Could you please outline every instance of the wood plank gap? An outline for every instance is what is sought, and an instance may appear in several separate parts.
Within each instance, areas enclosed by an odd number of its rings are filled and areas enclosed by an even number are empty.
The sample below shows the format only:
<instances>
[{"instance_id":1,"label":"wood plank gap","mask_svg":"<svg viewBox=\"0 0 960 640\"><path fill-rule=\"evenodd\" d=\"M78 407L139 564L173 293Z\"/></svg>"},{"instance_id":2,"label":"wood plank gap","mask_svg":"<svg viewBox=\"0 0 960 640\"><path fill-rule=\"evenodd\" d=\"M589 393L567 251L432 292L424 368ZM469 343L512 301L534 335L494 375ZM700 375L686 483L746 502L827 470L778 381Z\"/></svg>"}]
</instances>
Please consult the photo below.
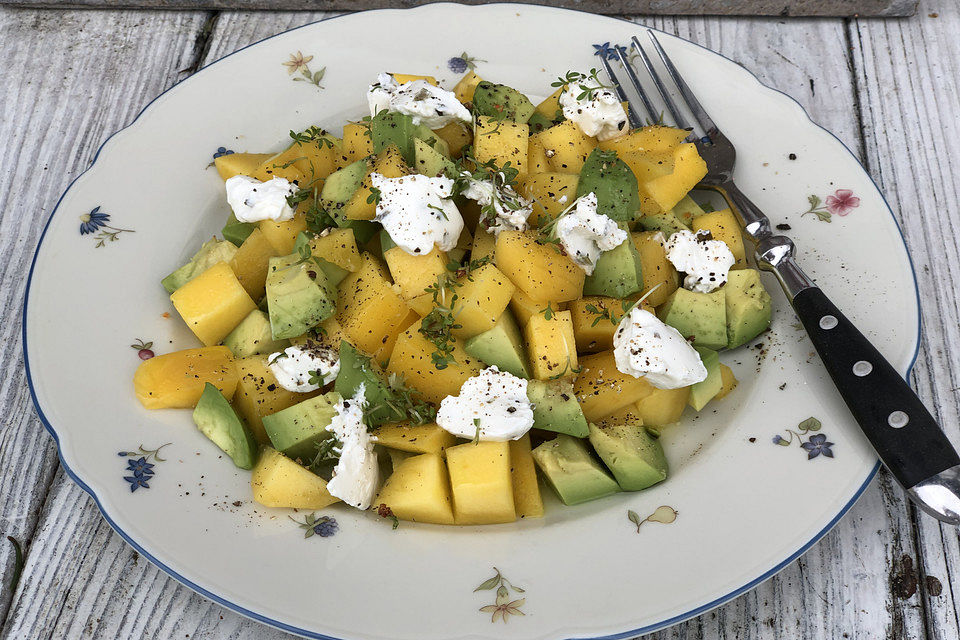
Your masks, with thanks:
<instances>
[{"instance_id":1,"label":"wood plank gap","mask_svg":"<svg viewBox=\"0 0 960 640\"><path fill-rule=\"evenodd\" d=\"M858 75L855 70L854 60L853 31L856 31L856 38L860 37L859 30L855 29L854 21L849 18L844 18L845 52L848 67L853 85L853 96L855 119L858 130L857 139L858 143L857 152L858 157L868 174L872 175L866 150L864 118L863 113L863 106L860 96L861 89ZM863 49L857 47L858 51Z\"/></svg>"},{"instance_id":2,"label":"wood plank gap","mask_svg":"<svg viewBox=\"0 0 960 640\"><path fill-rule=\"evenodd\" d=\"M179 72L183 74L191 75L200 69L204 60L208 54L213 41L214 29L223 11L216 10L209 11L206 19L197 36L192 57L191 64Z\"/></svg>"}]
</instances>

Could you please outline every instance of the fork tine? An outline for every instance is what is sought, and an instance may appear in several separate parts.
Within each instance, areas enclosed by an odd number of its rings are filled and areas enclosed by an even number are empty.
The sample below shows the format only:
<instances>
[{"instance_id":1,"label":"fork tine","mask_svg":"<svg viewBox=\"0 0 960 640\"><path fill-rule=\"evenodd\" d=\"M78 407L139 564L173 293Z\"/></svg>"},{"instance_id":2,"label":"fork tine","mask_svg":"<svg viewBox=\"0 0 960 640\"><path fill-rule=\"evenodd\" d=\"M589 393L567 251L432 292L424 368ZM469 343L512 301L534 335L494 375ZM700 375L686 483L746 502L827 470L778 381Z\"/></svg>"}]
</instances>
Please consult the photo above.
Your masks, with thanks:
<instances>
[{"instance_id":1,"label":"fork tine","mask_svg":"<svg viewBox=\"0 0 960 640\"><path fill-rule=\"evenodd\" d=\"M633 44L640 57L643 64L654 83L668 110L673 118L677 128L684 129L690 129L690 126L683 115L677 107L670 94L653 65L648 55L641 45L637 37L633 35L632 40Z\"/></svg>"},{"instance_id":2,"label":"fork tine","mask_svg":"<svg viewBox=\"0 0 960 640\"><path fill-rule=\"evenodd\" d=\"M606 56L602 54L601 61L603 66L614 87L617 94L621 102L630 102L621 84L613 71L612 66ZM638 128L642 127L639 117L632 108L627 110L627 113L631 128Z\"/></svg>"},{"instance_id":3,"label":"fork tine","mask_svg":"<svg viewBox=\"0 0 960 640\"><path fill-rule=\"evenodd\" d=\"M659 116L639 80L625 53L625 48L617 45L616 50L618 57L630 80L634 88L637 92L649 117L649 122L655 122L659 120ZM631 121L631 125L637 128L642 127L642 123L635 124Z\"/></svg>"},{"instance_id":4,"label":"fork tine","mask_svg":"<svg viewBox=\"0 0 960 640\"><path fill-rule=\"evenodd\" d=\"M652 30L648 30L648 34L660 58L663 62L669 74L679 89L681 94L698 123L708 136L717 130L716 126L682 77L662 46Z\"/></svg>"}]
</instances>

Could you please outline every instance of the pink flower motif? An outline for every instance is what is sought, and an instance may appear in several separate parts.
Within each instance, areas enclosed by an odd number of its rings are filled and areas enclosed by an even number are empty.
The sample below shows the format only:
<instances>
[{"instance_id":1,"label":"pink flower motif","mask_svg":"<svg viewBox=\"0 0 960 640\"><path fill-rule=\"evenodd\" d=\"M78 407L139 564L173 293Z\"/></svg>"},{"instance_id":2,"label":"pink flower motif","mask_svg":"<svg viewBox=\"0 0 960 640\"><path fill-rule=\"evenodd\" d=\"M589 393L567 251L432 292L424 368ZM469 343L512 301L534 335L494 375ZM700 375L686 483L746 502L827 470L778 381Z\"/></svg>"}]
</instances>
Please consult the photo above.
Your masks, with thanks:
<instances>
[{"instance_id":1,"label":"pink flower motif","mask_svg":"<svg viewBox=\"0 0 960 640\"><path fill-rule=\"evenodd\" d=\"M860 198L853 195L853 191L848 189L837 189L835 194L827 197L825 201L826 208L832 215L845 216L860 205Z\"/></svg>"}]
</instances>

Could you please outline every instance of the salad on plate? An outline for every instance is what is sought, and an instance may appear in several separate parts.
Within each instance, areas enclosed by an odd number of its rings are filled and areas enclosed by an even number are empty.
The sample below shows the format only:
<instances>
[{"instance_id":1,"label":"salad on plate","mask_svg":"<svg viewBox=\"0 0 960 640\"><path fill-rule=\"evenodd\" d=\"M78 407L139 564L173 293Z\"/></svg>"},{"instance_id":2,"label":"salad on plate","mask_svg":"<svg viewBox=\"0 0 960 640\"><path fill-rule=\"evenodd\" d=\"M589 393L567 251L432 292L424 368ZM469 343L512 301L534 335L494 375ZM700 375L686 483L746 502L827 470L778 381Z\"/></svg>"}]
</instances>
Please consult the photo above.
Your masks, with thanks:
<instances>
[{"instance_id":1,"label":"salad on plate","mask_svg":"<svg viewBox=\"0 0 960 640\"><path fill-rule=\"evenodd\" d=\"M253 499L266 507L319 510L338 503L401 520L450 525L496 524L544 515L540 478L569 506L666 481L670 470L659 432L731 393L738 383L717 353L749 342L770 326L771 299L750 265L734 212L698 203L690 194L707 172L687 131L655 124L631 130L625 103L593 71L567 73L552 84L553 93L536 106L523 92L468 73L449 91L429 76L381 73L366 93L370 116L344 125L340 138L319 127L290 132L291 144L279 153L230 153L214 159L231 213L222 231L161 282L176 311L202 345L145 359L134 374L134 393L146 409L190 408L197 427L240 468L250 470Z\"/></svg>"}]
</instances>

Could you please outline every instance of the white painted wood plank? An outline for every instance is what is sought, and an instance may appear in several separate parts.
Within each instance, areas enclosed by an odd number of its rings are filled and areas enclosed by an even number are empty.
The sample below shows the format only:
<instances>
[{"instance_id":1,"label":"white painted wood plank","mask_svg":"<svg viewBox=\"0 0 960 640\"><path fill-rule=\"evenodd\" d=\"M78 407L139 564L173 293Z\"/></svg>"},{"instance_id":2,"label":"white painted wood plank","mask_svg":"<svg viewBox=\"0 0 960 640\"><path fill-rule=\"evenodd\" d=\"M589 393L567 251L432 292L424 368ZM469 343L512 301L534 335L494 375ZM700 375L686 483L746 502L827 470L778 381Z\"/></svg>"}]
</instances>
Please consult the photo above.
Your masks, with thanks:
<instances>
[{"instance_id":1,"label":"white painted wood plank","mask_svg":"<svg viewBox=\"0 0 960 640\"><path fill-rule=\"evenodd\" d=\"M3 62L3 88L0 92L0 272L0 360L4 374L0 380L0 406L3 418L0 433L0 510L3 534L25 541L32 537L40 509L56 467L55 447L36 416L26 387L20 335L20 320L26 275L42 227L66 185L88 165L100 143L111 133L129 122L147 100L178 78L178 70L190 64L196 34L204 21L203 13L120 13L25 11L0 10L0 58ZM0 591L0 620L5 615L12 595L7 585L13 566L12 547L3 539L0 551L3 587Z\"/></svg>"},{"instance_id":2,"label":"white painted wood plank","mask_svg":"<svg viewBox=\"0 0 960 640\"><path fill-rule=\"evenodd\" d=\"M960 28L960 5L923 0L917 20L884 22L864 20L852 25L855 71L860 90L869 165L898 216L918 271L926 338L913 374L916 388L955 444L960 444L960 357L960 306L956 300L960 275L960 160L960 120L960 44L955 36ZM915 589L926 616L930 637L945 640L960 637L957 608L960 597L960 547L957 530L920 515L916 517L919 558L912 557L914 572L900 566L899 592L905 596Z\"/></svg>"}]
</instances>

